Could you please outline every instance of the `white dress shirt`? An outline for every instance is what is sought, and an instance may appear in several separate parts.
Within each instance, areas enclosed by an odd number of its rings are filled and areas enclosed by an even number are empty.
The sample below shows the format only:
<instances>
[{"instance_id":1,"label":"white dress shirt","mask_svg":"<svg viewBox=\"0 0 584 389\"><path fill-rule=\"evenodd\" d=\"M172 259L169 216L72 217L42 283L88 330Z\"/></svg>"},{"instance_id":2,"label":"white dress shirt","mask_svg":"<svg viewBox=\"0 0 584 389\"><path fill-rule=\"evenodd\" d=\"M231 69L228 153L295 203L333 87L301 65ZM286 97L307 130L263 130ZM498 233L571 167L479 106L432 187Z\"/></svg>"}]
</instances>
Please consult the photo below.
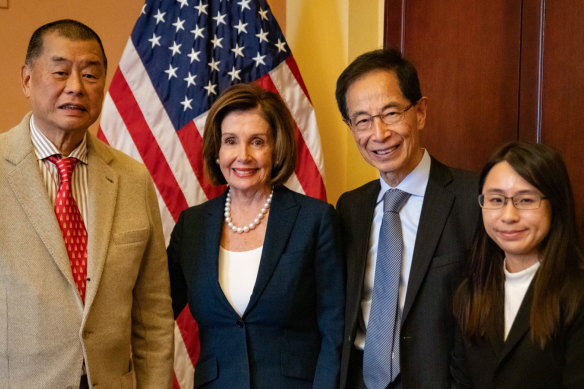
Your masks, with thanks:
<instances>
[{"instance_id":1,"label":"white dress shirt","mask_svg":"<svg viewBox=\"0 0 584 389\"><path fill-rule=\"evenodd\" d=\"M422 159L413 171L400 182L396 188L410 194L409 198L399 213L401 221L404 244L402 255L402 263L399 292L400 310L404 308L407 287L419 221L425 193L429 178L431 159L428 153L425 149ZM392 188L380 177L381 188L378 195L372 223L368 254L363 286L361 304L361 316L354 343L356 348L363 350L365 343L365 332L370 314L375 272L379 236L383 215L383 197L386 191Z\"/></svg>"}]
</instances>

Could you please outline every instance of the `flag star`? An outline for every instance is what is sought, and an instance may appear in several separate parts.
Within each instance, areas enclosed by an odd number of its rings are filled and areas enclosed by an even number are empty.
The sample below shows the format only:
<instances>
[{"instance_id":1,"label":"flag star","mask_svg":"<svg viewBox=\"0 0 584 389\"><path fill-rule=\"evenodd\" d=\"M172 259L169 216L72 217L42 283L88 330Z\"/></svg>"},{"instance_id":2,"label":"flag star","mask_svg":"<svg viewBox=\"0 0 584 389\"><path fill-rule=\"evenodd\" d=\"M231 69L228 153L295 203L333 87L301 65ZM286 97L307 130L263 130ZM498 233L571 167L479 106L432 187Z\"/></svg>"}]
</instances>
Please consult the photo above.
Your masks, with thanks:
<instances>
[{"instance_id":1,"label":"flag star","mask_svg":"<svg viewBox=\"0 0 584 389\"><path fill-rule=\"evenodd\" d=\"M197 39L197 37L200 37L204 39L204 33L203 35L204 30L205 29L196 25L194 30L189 31L194 34L194 39Z\"/></svg>"},{"instance_id":2,"label":"flag star","mask_svg":"<svg viewBox=\"0 0 584 389\"><path fill-rule=\"evenodd\" d=\"M264 58L267 56L265 55L260 55L259 51L256 56L257 57L252 58L256 63L256 67L259 67L260 64L265 65Z\"/></svg>"},{"instance_id":3,"label":"flag star","mask_svg":"<svg viewBox=\"0 0 584 389\"><path fill-rule=\"evenodd\" d=\"M195 51L193 47L191 50L191 53L187 55L190 59L190 63L191 63L196 60L197 62L201 62L200 61L199 57L200 51Z\"/></svg>"},{"instance_id":4,"label":"flag star","mask_svg":"<svg viewBox=\"0 0 584 389\"><path fill-rule=\"evenodd\" d=\"M144 4L141 11L141 14L146 14L145 9L146 11L146 5L148 4Z\"/></svg>"},{"instance_id":5,"label":"flag star","mask_svg":"<svg viewBox=\"0 0 584 389\"><path fill-rule=\"evenodd\" d=\"M165 70L164 72L168 74L168 80L169 80L174 77L176 78L177 76L176 72L178 68L179 67L172 67L172 64L169 64L169 69Z\"/></svg>"},{"instance_id":6,"label":"flag star","mask_svg":"<svg viewBox=\"0 0 584 389\"><path fill-rule=\"evenodd\" d=\"M176 40L170 48L169 46L169 50L173 51L172 52L172 56L173 56L178 53L179 54L181 54L180 47L183 45L181 44L177 44Z\"/></svg>"},{"instance_id":7,"label":"flag star","mask_svg":"<svg viewBox=\"0 0 584 389\"><path fill-rule=\"evenodd\" d=\"M241 5L241 10L242 12L246 9L252 10L251 9L249 5L249 4L251 0L242 0L237 3L240 7Z\"/></svg>"},{"instance_id":8,"label":"flag star","mask_svg":"<svg viewBox=\"0 0 584 389\"><path fill-rule=\"evenodd\" d=\"M166 12L162 12L162 14L159 8L156 15L154 15L154 17L156 20L156 24L159 24L161 22L165 23L164 15L165 17Z\"/></svg>"},{"instance_id":9,"label":"flag star","mask_svg":"<svg viewBox=\"0 0 584 389\"><path fill-rule=\"evenodd\" d=\"M184 5L185 6L188 6L188 0L177 0L177 2L181 4L180 9L182 9Z\"/></svg>"},{"instance_id":10,"label":"flag star","mask_svg":"<svg viewBox=\"0 0 584 389\"><path fill-rule=\"evenodd\" d=\"M268 10L263 10L261 7L260 10L258 12L261 18L261 19L266 20L268 20L267 14Z\"/></svg>"},{"instance_id":11,"label":"flag star","mask_svg":"<svg viewBox=\"0 0 584 389\"><path fill-rule=\"evenodd\" d=\"M216 86L217 86L216 84L212 84L210 80L208 85L203 87L207 92L208 96L211 94L215 94L216 96L217 92L215 90Z\"/></svg>"},{"instance_id":12,"label":"flag star","mask_svg":"<svg viewBox=\"0 0 584 389\"><path fill-rule=\"evenodd\" d=\"M157 36L154 32L152 38L148 39L149 43L150 41L153 49L156 46L161 46L160 41L160 40L162 36Z\"/></svg>"},{"instance_id":13,"label":"flag star","mask_svg":"<svg viewBox=\"0 0 584 389\"><path fill-rule=\"evenodd\" d=\"M181 20L178 16L177 19L178 20L174 23L171 24L176 28L176 32L178 32L180 30L184 30L184 26L185 20Z\"/></svg>"},{"instance_id":14,"label":"flag star","mask_svg":"<svg viewBox=\"0 0 584 389\"><path fill-rule=\"evenodd\" d=\"M267 38L268 32L264 32L263 29L260 29L260 33L255 35L255 36L259 38L259 42L261 45L261 42L265 40L265 42L269 42Z\"/></svg>"},{"instance_id":15,"label":"flag star","mask_svg":"<svg viewBox=\"0 0 584 389\"><path fill-rule=\"evenodd\" d=\"M225 19L227 15L225 14L221 14L219 10L217 13L217 16L211 18L214 19L216 22L218 27L221 24L226 24L226 23Z\"/></svg>"},{"instance_id":16,"label":"flag star","mask_svg":"<svg viewBox=\"0 0 584 389\"><path fill-rule=\"evenodd\" d=\"M203 4L202 1L203 0L200 0L199 5L194 7L196 9L197 9L199 15L202 13L207 14L207 4Z\"/></svg>"},{"instance_id":17,"label":"flag star","mask_svg":"<svg viewBox=\"0 0 584 389\"><path fill-rule=\"evenodd\" d=\"M213 45L214 50L218 46L222 48L223 48L221 41L224 39L222 38L218 38L216 34L212 40L211 38L211 42Z\"/></svg>"},{"instance_id":18,"label":"flag star","mask_svg":"<svg viewBox=\"0 0 584 389\"><path fill-rule=\"evenodd\" d=\"M241 80L239 74L241 71L242 70L238 70L233 66L231 71L227 73L230 77L231 75L231 81L232 81L236 80L234 79Z\"/></svg>"},{"instance_id":19,"label":"flag star","mask_svg":"<svg viewBox=\"0 0 584 389\"><path fill-rule=\"evenodd\" d=\"M215 59L213 58L211 58L211 62L208 63L208 64L212 70L219 71L219 67L217 66L222 62L220 61L215 61Z\"/></svg>"},{"instance_id":20,"label":"flag star","mask_svg":"<svg viewBox=\"0 0 584 389\"><path fill-rule=\"evenodd\" d=\"M244 57L243 51L245 47L243 46L241 47L236 43L235 47L230 50L235 53L235 57L239 56Z\"/></svg>"},{"instance_id":21,"label":"flag star","mask_svg":"<svg viewBox=\"0 0 584 389\"><path fill-rule=\"evenodd\" d=\"M196 84L195 80L197 76L198 75L191 75L190 71L189 73L188 71L188 76L183 80L187 82L187 88L191 86L191 85L196 86Z\"/></svg>"},{"instance_id":22,"label":"flag star","mask_svg":"<svg viewBox=\"0 0 584 389\"><path fill-rule=\"evenodd\" d=\"M237 25L233 26L238 32L238 34L243 33L241 32L247 33L246 25L247 27L248 23L242 23L242 20L239 20L239 22Z\"/></svg>"},{"instance_id":23,"label":"flag star","mask_svg":"<svg viewBox=\"0 0 584 389\"><path fill-rule=\"evenodd\" d=\"M183 105L183 112L187 110L188 109L192 109L191 102L194 100L192 99L188 99L187 95L186 97L185 95L185 99L179 104Z\"/></svg>"},{"instance_id":24,"label":"flag star","mask_svg":"<svg viewBox=\"0 0 584 389\"><path fill-rule=\"evenodd\" d=\"M275 44L274 44L278 49L278 53L282 52L286 52L285 46L286 42L282 42L278 37L278 42Z\"/></svg>"}]
</instances>

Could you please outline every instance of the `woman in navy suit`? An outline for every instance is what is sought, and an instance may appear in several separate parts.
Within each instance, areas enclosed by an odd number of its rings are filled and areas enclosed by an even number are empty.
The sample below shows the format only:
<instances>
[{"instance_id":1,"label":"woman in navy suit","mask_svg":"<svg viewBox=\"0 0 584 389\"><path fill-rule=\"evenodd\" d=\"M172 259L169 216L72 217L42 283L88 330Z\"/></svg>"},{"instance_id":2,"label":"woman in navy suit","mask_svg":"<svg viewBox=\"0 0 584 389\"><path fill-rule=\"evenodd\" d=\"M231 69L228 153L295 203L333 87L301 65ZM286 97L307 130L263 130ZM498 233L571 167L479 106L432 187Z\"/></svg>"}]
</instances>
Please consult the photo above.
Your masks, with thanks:
<instances>
[{"instance_id":1,"label":"woman in navy suit","mask_svg":"<svg viewBox=\"0 0 584 389\"><path fill-rule=\"evenodd\" d=\"M559 154L548 146L522 143L511 143L498 149L481 173L479 203L482 208L482 228L477 228L468 275L455 296L454 307L461 331L453 356L452 371L457 387L550 389L557 388L584 388L584 258L575 216L573 196L567 171Z\"/></svg>"},{"instance_id":2,"label":"woman in navy suit","mask_svg":"<svg viewBox=\"0 0 584 389\"><path fill-rule=\"evenodd\" d=\"M203 153L206 172L214 184L228 184L226 193L203 204L190 208L181 214L172 234L168 250L173 306L176 317L186 304L199 326L200 354L195 370L195 388L337 388L343 325L344 293L344 266L340 249L338 223L332 206L292 191L282 186L296 168L295 128L291 116L283 102L277 95L252 85L239 84L226 91L213 105L206 120L203 143Z\"/></svg>"}]
</instances>

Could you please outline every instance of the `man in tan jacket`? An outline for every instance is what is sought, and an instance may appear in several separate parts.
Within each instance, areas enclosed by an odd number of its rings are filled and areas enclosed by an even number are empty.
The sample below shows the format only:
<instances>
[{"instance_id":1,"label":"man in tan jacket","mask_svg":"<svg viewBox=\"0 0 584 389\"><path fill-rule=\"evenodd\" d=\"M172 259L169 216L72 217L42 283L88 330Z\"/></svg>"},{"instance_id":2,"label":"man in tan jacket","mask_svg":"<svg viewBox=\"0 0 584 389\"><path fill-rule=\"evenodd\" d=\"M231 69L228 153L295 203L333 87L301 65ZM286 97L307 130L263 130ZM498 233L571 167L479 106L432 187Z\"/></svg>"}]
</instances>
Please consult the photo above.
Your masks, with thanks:
<instances>
[{"instance_id":1,"label":"man in tan jacket","mask_svg":"<svg viewBox=\"0 0 584 389\"><path fill-rule=\"evenodd\" d=\"M104 95L107 61L100 39L89 27L73 20L61 20L40 27L32 36L21 73L23 91L30 102L32 110L19 125L0 136L0 353L0 388L132 388L134 378L138 388L170 388L172 381L173 345L173 323L165 248L155 191L147 170L140 164L96 139L86 130L99 116Z\"/></svg>"}]
</instances>

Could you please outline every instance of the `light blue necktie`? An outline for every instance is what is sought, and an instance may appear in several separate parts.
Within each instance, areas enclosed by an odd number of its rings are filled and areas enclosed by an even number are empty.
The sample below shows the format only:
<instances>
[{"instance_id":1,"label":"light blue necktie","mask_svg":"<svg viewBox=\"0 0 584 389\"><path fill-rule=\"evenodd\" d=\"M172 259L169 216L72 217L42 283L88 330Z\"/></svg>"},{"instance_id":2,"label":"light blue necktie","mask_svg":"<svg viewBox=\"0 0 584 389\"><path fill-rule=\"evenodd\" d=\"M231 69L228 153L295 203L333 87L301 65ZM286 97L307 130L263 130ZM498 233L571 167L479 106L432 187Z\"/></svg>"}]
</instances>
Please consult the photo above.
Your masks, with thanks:
<instances>
[{"instance_id":1,"label":"light blue necktie","mask_svg":"<svg viewBox=\"0 0 584 389\"><path fill-rule=\"evenodd\" d=\"M384 212L379 237L370 315L366 331L363 365L363 379L367 389L384 389L396 378L400 371L399 345L401 316L399 300L399 284L401 273L401 267L403 246L402 227L399 212L411 195L398 189L388 189L384 195Z\"/></svg>"}]
</instances>

